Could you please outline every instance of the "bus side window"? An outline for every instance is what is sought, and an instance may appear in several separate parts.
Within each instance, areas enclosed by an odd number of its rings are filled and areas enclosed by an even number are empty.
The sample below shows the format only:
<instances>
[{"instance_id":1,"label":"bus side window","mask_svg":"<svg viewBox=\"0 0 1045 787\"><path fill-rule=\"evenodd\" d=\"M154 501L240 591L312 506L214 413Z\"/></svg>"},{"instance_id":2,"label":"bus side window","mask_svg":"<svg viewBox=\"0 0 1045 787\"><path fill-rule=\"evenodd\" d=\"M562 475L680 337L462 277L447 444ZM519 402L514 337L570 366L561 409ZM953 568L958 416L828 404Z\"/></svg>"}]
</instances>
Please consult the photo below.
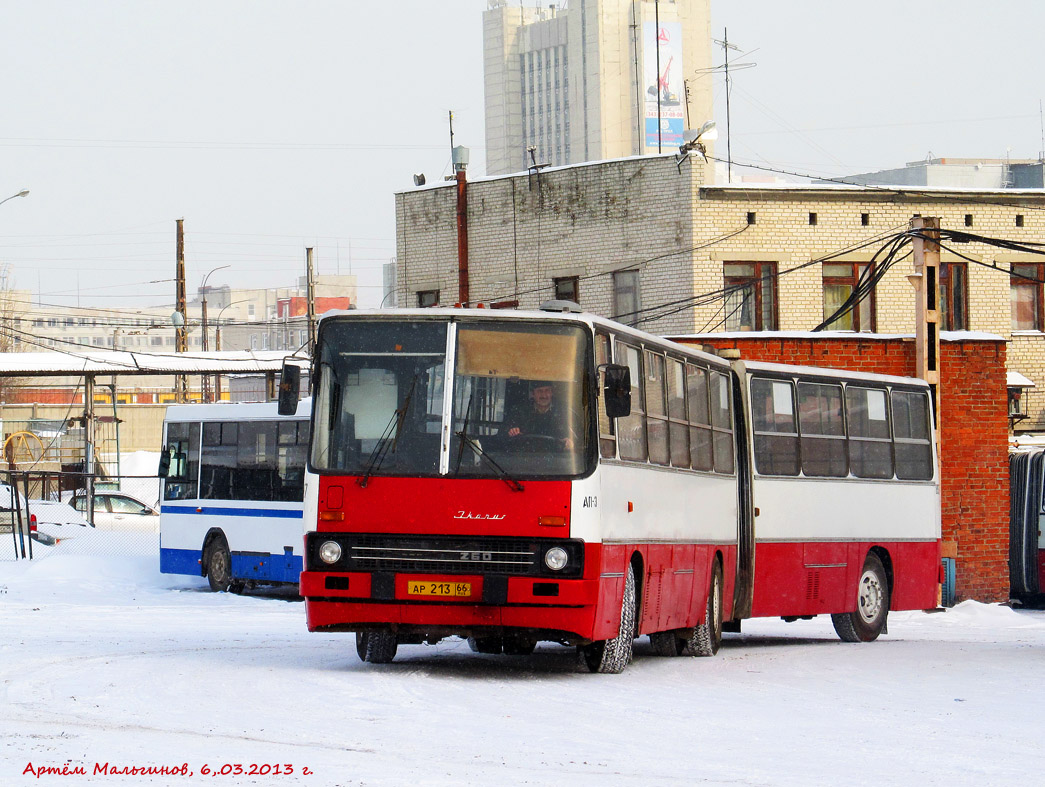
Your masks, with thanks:
<instances>
[{"instance_id":1,"label":"bus side window","mask_svg":"<svg viewBox=\"0 0 1045 787\"><path fill-rule=\"evenodd\" d=\"M685 372L684 364L679 360L668 358L667 363L666 379L667 389L667 409L669 420L670 457L672 466L682 468L690 468L689 428L687 424L686 403Z\"/></svg>"},{"instance_id":2,"label":"bus side window","mask_svg":"<svg viewBox=\"0 0 1045 787\"><path fill-rule=\"evenodd\" d=\"M756 469L760 474L794 476L799 475L799 450L797 426L795 419L794 394L792 382L757 378L751 381L751 405Z\"/></svg>"},{"instance_id":3,"label":"bus side window","mask_svg":"<svg viewBox=\"0 0 1045 787\"><path fill-rule=\"evenodd\" d=\"M713 433L713 450L715 471L719 473L732 474L735 470L735 464L730 379L725 373L713 372L711 376L711 409Z\"/></svg>"},{"instance_id":4,"label":"bus side window","mask_svg":"<svg viewBox=\"0 0 1045 787\"><path fill-rule=\"evenodd\" d=\"M849 430L849 448L851 473L860 478L892 478L893 472L892 443L890 433L886 391L882 389L864 388L848 385L846 389L846 407Z\"/></svg>"},{"instance_id":5,"label":"bus side window","mask_svg":"<svg viewBox=\"0 0 1045 787\"><path fill-rule=\"evenodd\" d=\"M651 462L662 465L669 464L668 424L666 415L664 371L665 361L663 356L647 351L645 357L647 376L645 382L645 407L647 414L647 429L649 458Z\"/></svg>"},{"instance_id":6,"label":"bus side window","mask_svg":"<svg viewBox=\"0 0 1045 787\"><path fill-rule=\"evenodd\" d=\"M932 455L928 422L928 397L922 393L897 391L893 390L891 395L896 473L898 478L908 480L930 480L933 476Z\"/></svg>"},{"instance_id":7,"label":"bus side window","mask_svg":"<svg viewBox=\"0 0 1045 787\"><path fill-rule=\"evenodd\" d=\"M844 477L848 475L848 464L843 414L841 385L799 382L798 387L802 471L805 475L813 477Z\"/></svg>"},{"instance_id":8,"label":"bus side window","mask_svg":"<svg viewBox=\"0 0 1045 787\"><path fill-rule=\"evenodd\" d=\"M600 457L612 459L616 457L616 438L613 420L607 416L604 396L598 395L598 422ZM595 351L597 368L609 362L610 358L609 336L605 334L595 334ZM604 391L604 370L599 369L598 392Z\"/></svg>"},{"instance_id":9,"label":"bus side window","mask_svg":"<svg viewBox=\"0 0 1045 787\"><path fill-rule=\"evenodd\" d=\"M618 342L615 346L616 362L629 367L632 385L631 395L632 411L629 416L617 419L616 428L620 458L635 461L645 461L647 457L645 414L642 409L644 400L642 394L643 374L641 353L638 348Z\"/></svg>"},{"instance_id":10,"label":"bus side window","mask_svg":"<svg viewBox=\"0 0 1045 787\"><path fill-rule=\"evenodd\" d=\"M687 385L686 383L690 426L690 455L692 468L696 470L710 471L714 468L712 448L712 433L709 406L708 370L688 364L686 369Z\"/></svg>"}]
</instances>

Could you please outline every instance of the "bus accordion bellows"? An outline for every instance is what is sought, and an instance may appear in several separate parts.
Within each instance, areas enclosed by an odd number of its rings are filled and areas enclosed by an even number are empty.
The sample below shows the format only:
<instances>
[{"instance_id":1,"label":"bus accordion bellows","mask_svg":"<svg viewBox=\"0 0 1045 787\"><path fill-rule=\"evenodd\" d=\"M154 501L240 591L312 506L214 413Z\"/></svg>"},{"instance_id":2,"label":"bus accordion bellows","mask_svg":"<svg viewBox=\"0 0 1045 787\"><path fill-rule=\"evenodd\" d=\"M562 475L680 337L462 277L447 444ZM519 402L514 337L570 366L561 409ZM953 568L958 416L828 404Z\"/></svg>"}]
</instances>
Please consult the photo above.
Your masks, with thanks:
<instances>
[{"instance_id":1,"label":"bus accordion bellows","mask_svg":"<svg viewBox=\"0 0 1045 787\"><path fill-rule=\"evenodd\" d=\"M197 404L168 406L164 424L164 448L159 474L165 478L160 515L160 570L165 573L206 576L213 591L237 591L260 584L297 583L302 567L302 524L310 402L304 399L291 416L279 416L276 403L244 404Z\"/></svg>"},{"instance_id":2,"label":"bus accordion bellows","mask_svg":"<svg viewBox=\"0 0 1045 787\"><path fill-rule=\"evenodd\" d=\"M309 630L355 632L357 652L365 662L391 662L399 645L462 636L478 652L526 654L541 640L578 646L591 671L617 673L630 661L635 637L648 635L658 655L713 655L724 630L749 617L779 616L789 620L829 613L842 640L872 641L884 630L889 609L932 609L937 603L941 557L939 479L928 385L916 379L728 360L588 314L448 309L331 313L321 321L313 365L313 410L309 467L315 508L305 507L305 562L300 584Z\"/></svg>"}]
</instances>

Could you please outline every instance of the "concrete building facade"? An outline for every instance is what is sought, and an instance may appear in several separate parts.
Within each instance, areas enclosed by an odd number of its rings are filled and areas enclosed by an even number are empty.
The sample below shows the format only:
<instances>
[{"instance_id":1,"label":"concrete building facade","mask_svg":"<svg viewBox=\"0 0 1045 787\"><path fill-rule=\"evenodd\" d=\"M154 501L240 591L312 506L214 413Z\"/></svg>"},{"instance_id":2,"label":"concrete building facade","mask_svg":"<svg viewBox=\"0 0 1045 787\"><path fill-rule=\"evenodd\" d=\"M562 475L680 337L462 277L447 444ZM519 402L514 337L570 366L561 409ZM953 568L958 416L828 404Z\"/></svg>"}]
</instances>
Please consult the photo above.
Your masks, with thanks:
<instances>
[{"instance_id":1,"label":"concrete building facade","mask_svg":"<svg viewBox=\"0 0 1045 787\"><path fill-rule=\"evenodd\" d=\"M558 165L658 152L658 141L664 151L679 146L684 128L697 127L712 117L709 0L578 0L565 6L525 7L504 0L490 0L483 18L486 149L486 170L490 175L522 171L534 164Z\"/></svg>"}]
</instances>

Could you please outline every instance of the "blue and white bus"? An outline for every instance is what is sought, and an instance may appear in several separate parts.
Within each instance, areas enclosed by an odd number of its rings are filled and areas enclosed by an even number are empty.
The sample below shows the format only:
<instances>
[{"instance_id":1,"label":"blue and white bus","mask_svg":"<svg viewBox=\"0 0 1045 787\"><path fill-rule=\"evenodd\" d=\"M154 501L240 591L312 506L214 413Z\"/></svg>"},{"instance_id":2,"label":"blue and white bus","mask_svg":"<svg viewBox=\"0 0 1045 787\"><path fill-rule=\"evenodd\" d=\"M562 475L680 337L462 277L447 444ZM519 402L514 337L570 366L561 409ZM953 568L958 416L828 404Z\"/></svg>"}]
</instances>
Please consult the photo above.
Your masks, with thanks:
<instances>
[{"instance_id":1,"label":"blue and white bus","mask_svg":"<svg viewBox=\"0 0 1045 787\"><path fill-rule=\"evenodd\" d=\"M236 592L260 584L297 583L302 569L303 528L302 523L309 427L310 401L302 400L294 416L279 416L276 403L180 405L168 407L164 425L164 451L159 474L165 477L160 516L160 570L165 573L207 576L211 590Z\"/></svg>"}]
</instances>

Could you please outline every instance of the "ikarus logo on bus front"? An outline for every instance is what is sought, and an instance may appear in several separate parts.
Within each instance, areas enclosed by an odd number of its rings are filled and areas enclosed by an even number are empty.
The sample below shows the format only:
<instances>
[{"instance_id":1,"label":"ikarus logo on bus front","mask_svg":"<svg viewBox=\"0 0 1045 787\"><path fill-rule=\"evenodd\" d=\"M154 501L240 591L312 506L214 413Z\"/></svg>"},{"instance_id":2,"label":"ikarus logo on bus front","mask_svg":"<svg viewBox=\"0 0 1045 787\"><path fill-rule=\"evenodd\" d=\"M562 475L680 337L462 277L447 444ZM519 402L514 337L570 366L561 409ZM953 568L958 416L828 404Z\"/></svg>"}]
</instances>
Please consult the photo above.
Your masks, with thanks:
<instances>
[{"instance_id":1,"label":"ikarus logo on bus front","mask_svg":"<svg viewBox=\"0 0 1045 787\"><path fill-rule=\"evenodd\" d=\"M482 513L478 514L468 511L460 510L454 515L453 519L470 520L502 520L506 518L506 514L496 514Z\"/></svg>"}]
</instances>

